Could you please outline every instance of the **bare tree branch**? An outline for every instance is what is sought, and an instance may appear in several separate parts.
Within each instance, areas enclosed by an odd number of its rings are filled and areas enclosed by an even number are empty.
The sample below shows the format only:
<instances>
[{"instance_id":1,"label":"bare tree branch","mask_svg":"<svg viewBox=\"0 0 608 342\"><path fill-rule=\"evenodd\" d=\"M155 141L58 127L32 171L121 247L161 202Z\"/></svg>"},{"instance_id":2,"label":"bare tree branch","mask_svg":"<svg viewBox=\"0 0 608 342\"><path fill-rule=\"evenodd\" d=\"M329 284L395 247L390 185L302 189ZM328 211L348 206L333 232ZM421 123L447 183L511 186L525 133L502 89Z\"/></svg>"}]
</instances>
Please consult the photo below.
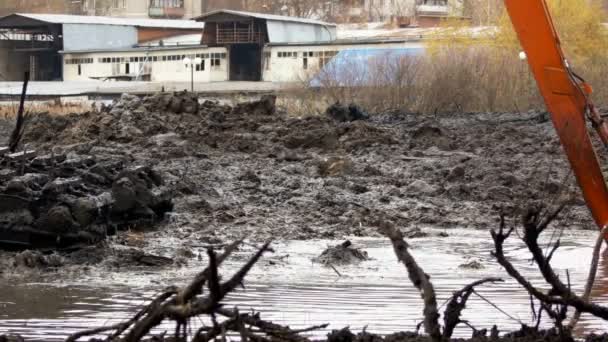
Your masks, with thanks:
<instances>
[{"instance_id":1,"label":"bare tree branch","mask_svg":"<svg viewBox=\"0 0 608 342\"><path fill-rule=\"evenodd\" d=\"M606 226L599 233L594 246L592 259L588 275L586 284L582 298L583 301L588 302L593 285L595 281L599 260L599 256L601 248L608 232L608 226ZM576 326L581 315L581 311L577 309L575 312L568 325L571 330Z\"/></svg>"},{"instance_id":2,"label":"bare tree branch","mask_svg":"<svg viewBox=\"0 0 608 342\"><path fill-rule=\"evenodd\" d=\"M402 233L394 227L393 223L386 221L382 221L379 225L380 230L390 239L393 245L394 251L398 258L405 266L410 280L419 291L424 302L424 324L425 330L431 337L433 341L441 341L442 337L438 320L440 316L438 312L435 292L432 284L429 280L429 276L420 268L413 257L408 250L409 246L405 240Z\"/></svg>"},{"instance_id":3,"label":"bare tree branch","mask_svg":"<svg viewBox=\"0 0 608 342\"><path fill-rule=\"evenodd\" d=\"M545 221L538 223L539 212L532 208L524 217L524 240L546 282L552 286L551 290L548 295L536 288L519 273L504 254L503 244L513 230L512 227L506 234L504 231L504 220L501 219L501 225L498 231L491 230L491 235L494 242L495 249L492 254L509 275L513 278L532 295L544 304L573 306L578 311L590 313L603 319L608 319L608 308L593 303L589 303L576 295L565 285L561 281L545 258L538 244L539 230L542 231L538 225L541 224L546 228L550 222ZM554 218L558 215L554 213L549 216Z\"/></svg>"},{"instance_id":4,"label":"bare tree branch","mask_svg":"<svg viewBox=\"0 0 608 342\"><path fill-rule=\"evenodd\" d=\"M486 283L504 282L503 279L495 277L489 277L469 284L459 291L455 292L450 300L444 313L444 321L443 340L450 340L456 326L461 323L466 323L460 319L462 311L465 309L467 300L474 291L476 286L479 286Z\"/></svg>"}]
</instances>

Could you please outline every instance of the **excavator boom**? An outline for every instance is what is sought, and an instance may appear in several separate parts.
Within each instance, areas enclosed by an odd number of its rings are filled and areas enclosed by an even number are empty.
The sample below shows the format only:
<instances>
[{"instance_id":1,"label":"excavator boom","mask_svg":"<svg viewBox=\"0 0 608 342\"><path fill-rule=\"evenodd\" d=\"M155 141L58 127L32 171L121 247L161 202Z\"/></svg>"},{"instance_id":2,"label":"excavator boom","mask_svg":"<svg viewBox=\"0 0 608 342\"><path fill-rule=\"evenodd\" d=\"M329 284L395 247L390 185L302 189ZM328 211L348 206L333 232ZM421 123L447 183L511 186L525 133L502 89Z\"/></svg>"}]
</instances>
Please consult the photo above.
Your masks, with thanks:
<instances>
[{"instance_id":1,"label":"excavator boom","mask_svg":"<svg viewBox=\"0 0 608 342\"><path fill-rule=\"evenodd\" d=\"M551 115L552 121L584 197L596 223L601 229L608 224L608 190L586 126L586 116L588 116L605 144L608 143L608 126L599 115L588 97L591 88L572 73L561 49L560 42L545 0L504 0L509 15L547 108Z\"/></svg>"}]
</instances>

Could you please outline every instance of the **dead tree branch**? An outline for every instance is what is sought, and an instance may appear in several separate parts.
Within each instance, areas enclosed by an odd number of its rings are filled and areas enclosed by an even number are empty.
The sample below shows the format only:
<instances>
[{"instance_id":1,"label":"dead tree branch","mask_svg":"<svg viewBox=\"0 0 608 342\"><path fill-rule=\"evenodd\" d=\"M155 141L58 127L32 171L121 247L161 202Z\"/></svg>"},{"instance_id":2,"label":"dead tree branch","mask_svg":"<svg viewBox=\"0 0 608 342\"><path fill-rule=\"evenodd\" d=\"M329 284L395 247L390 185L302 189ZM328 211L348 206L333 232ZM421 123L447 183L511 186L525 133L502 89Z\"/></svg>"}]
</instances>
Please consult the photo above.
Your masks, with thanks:
<instances>
[{"instance_id":1,"label":"dead tree branch","mask_svg":"<svg viewBox=\"0 0 608 342\"><path fill-rule=\"evenodd\" d=\"M438 322L439 316L434 288L427 275L418 265L413 257L408 250L409 246L405 240L403 234L390 222L384 221L380 223L380 229L391 241L396 255L399 261L405 265L410 280L419 291L424 302L424 325L426 333L430 335L433 341L441 341L442 337L440 326Z\"/></svg>"},{"instance_id":2,"label":"dead tree branch","mask_svg":"<svg viewBox=\"0 0 608 342\"><path fill-rule=\"evenodd\" d=\"M466 286L459 291L455 292L450 300L444 313L444 325L443 336L444 340L449 340L451 337L457 325L465 322L459 318L466 306L466 303L470 296L475 291L475 287L487 283L505 282L503 279L495 277L490 277L476 281Z\"/></svg>"},{"instance_id":3,"label":"dead tree branch","mask_svg":"<svg viewBox=\"0 0 608 342\"><path fill-rule=\"evenodd\" d=\"M78 332L69 336L66 340L66 342L73 342L83 337L97 335L105 332L112 331L114 332L108 337L108 340L112 341L118 338L122 333L146 314L155 309L164 301L177 293L177 289L173 287L166 290L158 296L148 305L138 312L135 316L124 322L109 326L96 328Z\"/></svg>"},{"instance_id":4,"label":"dead tree branch","mask_svg":"<svg viewBox=\"0 0 608 342\"><path fill-rule=\"evenodd\" d=\"M24 111L24 107L29 79L30 73L25 71L24 76L24 80L18 113L17 113L15 126L11 134L9 142L9 151L12 153L16 152L17 149L24 133L25 120Z\"/></svg>"},{"instance_id":5,"label":"dead tree branch","mask_svg":"<svg viewBox=\"0 0 608 342\"><path fill-rule=\"evenodd\" d=\"M69 342L75 341L82 337L96 335L112 331L106 340L111 341L138 342L148 335L153 328L158 326L165 320L171 320L175 322L173 341L187 341L189 328L192 318L205 314L211 317L213 323L212 327L202 326L192 337L192 341L199 342L211 341L221 337L225 338L228 333L238 333L243 341L260 341L311 342L300 333L326 328L326 324L299 330L293 330L288 327L262 320L257 313L240 314L237 309L231 310L223 309L221 303L225 296L242 284L245 277L254 265L266 251L271 251L269 242L263 245L228 281L221 283L218 268L222 262L235 251L242 242L241 240L226 247L224 253L218 257L212 249L208 249L209 265L201 272L186 286L180 290L174 287L166 290L149 304L130 319L122 323L111 326L88 330L70 336ZM209 290L206 295L202 296L203 288L206 283ZM219 315L225 318L220 324L215 317ZM129 329L124 338L120 337Z\"/></svg>"},{"instance_id":6,"label":"dead tree branch","mask_svg":"<svg viewBox=\"0 0 608 342\"><path fill-rule=\"evenodd\" d=\"M549 215L543 220L540 219L540 210L532 208L526 213L523 220L524 230L523 240L530 251L544 279L553 288L546 294L531 284L512 264L505 256L503 247L504 243L509 237L513 230L513 227L505 232L504 216L501 214L501 221L498 231L491 230L491 235L494 242L494 250L492 254L509 275L513 278L532 295L541 302L546 305L564 305L574 307L575 309L584 313L590 313L603 319L608 319L608 308L591 303L589 303L582 298L573 293L558 277L548 261L543 254L542 250L538 244L538 239L541 233L559 213L563 206L561 206Z\"/></svg>"},{"instance_id":7,"label":"dead tree branch","mask_svg":"<svg viewBox=\"0 0 608 342\"><path fill-rule=\"evenodd\" d=\"M154 327L158 325L166 318L181 322L195 316L205 314L212 314L226 294L234 290L243 280L246 275L253 266L265 252L270 250L269 246L271 242L266 242L257 252L231 279L219 287L219 293L198 299L193 294L202 292L202 288L196 288L196 285L203 285L207 280L207 274L211 277L213 273L217 274L217 267L237 248L233 245L229 246L222 256L217 258L213 265L209 265L206 270L199 274L191 284L185 288L187 292L183 292L177 297L181 300L191 297L188 302L178 302L177 298L173 298L165 302L161 307L145 316L142 320L138 321L129 332L125 338L126 342L136 342L141 340Z\"/></svg>"},{"instance_id":8,"label":"dead tree branch","mask_svg":"<svg viewBox=\"0 0 608 342\"><path fill-rule=\"evenodd\" d=\"M592 259L584 291L582 298L585 302L589 301L590 294L594 284L598 266L599 260L599 256L601 248L608 232L608 226L606 226L599 233L594 246ZM581 312L577 309L575 312L568 325L570 329L573 329L576 325L581 316Z\"/></svg>"}]
</instances>

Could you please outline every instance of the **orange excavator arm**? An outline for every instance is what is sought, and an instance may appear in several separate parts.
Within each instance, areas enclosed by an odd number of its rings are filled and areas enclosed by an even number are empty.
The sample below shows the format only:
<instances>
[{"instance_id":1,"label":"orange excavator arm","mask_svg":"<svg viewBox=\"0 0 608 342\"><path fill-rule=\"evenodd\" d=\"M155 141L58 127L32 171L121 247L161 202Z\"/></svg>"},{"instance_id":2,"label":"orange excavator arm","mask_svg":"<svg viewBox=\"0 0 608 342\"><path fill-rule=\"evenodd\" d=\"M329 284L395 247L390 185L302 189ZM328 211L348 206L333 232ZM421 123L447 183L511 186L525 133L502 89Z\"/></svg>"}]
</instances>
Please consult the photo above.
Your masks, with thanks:
<instances>
[{"instance_id":1,"label":"orange excavator arm","mask_svg":"<svg viewBox=\"0 0 608 342\"><path fill-rule=\"evenodd\" d=\"M505 5L528 61L553 123L585 199L596 223L601 229L608 224L608 192L594 148L587 130L586 119L589 118L605 145L608 145L608 126L599 115L588 97L592 89L572 72L563 54L558 36L545 0L505 0Z\"/></svg>"}]
</instances>

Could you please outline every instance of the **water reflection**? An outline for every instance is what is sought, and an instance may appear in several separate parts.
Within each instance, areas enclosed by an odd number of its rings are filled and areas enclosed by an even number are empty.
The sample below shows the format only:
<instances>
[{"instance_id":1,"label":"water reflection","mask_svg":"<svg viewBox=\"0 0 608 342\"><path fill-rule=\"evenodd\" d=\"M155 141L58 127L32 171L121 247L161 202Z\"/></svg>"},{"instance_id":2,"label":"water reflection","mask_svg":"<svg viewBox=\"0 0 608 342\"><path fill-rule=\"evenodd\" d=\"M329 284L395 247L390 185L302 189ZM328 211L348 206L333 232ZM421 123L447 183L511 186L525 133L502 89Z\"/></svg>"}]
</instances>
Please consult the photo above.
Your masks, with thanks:
<instances>
[{"instance_id":1,"label":"water reflection","mask_svg":"<svg viewBox=\"0 0 608 342\"><path fill-rule=\"evenodd\" d=\"M356 239L355 243L364 245L372 260L359 265L339 268L342 277L338 277L335 272L312 263L310 259L318 254L333 241L297 241L275 246L279 254L289 254L284 262L273 265L263 262L252 270L246 289L237 291L226 301L227 305L237 305L242 309L255 308L262 312L262 317L297 328L329 322L332 330L348 325L356 330L367 326L368 331L385 333L414 328L421 319L421 303L418 292L410 285L402 266L397 263L388 242L382 239ZM3 284L0 294L0 330L21 333L33 339L41 338L62 340L67 335L80 329L116 323L130 316L167 284L185 284L202 265L195 262L186 269L106 275L101 273L89 275L66 284ZM492 244L486 231L450 231L450 238L425 238L412 241L414 255L432 278L437 290L439 304L448 299L452 292L473 280L489 276L506 276L502 270L491 258ZM501 312L479 297L472 296L464 316L478 328L488 328L497 323L502 330L516 329L523 323L531 323L528 295L513 281L508 280L504 283L480 288L479 293L506 313ZM563 245L552 261L561 272L569 271L573 286L578 293L582 292L595 236L594 232L573 232L563 238ZM504 250L522 272L542 288L543 283L523 244L514 239ZM608 256L605 256L600 267L596 286L592 294L593 300L599 303L608 303ZM598 320L583 315L579 324L580 332L588 332L607 328ZM463 269L458 266L471 260L477 260L485 267L477 270ZM239 261L227 265L223 272L229 273L239 267ZM457 333L462 336L471 334L463 327Z\"/></svg>"}]
</instances>

